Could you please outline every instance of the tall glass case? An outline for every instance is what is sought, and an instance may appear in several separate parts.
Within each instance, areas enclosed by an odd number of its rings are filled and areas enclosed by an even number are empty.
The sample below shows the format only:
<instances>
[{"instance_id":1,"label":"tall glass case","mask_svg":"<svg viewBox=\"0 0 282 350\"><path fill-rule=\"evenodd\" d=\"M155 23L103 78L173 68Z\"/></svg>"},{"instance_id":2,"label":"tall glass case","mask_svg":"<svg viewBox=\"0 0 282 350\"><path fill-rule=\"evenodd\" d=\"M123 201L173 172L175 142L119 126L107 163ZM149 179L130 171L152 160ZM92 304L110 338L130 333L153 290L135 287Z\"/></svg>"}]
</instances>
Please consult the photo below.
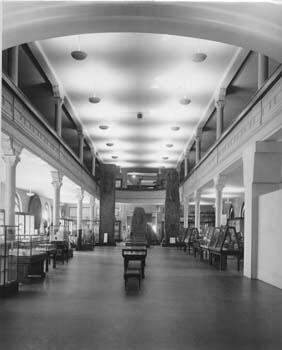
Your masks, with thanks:
<instances>
[{"instance_id":1,"label":"tall glass case","mask_svg":"<svg viewBox=\"0 0 282 350\"><path fill-rule=\"evenodd\" d=\"M19 228L19 235L29 235L27 236L33 235L35 234L34 225L34 215L32 215L28 213L17 212L16 214L15 212L15 226L16 224Z\"/></svg>"},{"instance_id":2,"label":"tall glass case","mask_svg":"<svg viewBox=\"0 0 282 350\"><path fill-rule=\"evenodd\" d=\"M15 226L9 226L1 225L0 228L0 296L8 296L18 291L18 246L18 228Z\"/></svg>"}]
</instances>

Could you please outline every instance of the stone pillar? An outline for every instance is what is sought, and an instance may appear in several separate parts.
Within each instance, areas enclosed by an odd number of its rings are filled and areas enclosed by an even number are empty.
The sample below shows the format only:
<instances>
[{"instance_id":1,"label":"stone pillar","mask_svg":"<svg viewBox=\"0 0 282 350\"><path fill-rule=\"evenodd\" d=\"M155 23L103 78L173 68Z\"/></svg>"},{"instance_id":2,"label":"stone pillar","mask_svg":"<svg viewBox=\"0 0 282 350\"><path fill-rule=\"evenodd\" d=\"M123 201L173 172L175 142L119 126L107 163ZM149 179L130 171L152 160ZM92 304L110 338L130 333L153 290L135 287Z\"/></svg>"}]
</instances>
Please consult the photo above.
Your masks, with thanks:
<instances>
[{"instance_id":1,"label":"stone pillar","mask_svg":"<svg viewBox=\"0 0 282 350\"><path fill-rule=\"evenodd\" d=\"M258 54L258 89L260 89L264 84L267 79L269 74L268 69L269 58L266 56L262 54Z\"/></svg>"},{"instance_id":2,"label":"stone pillar","mask_svg":"<svg viewBox=\"0 0 282 350\"><path fill-rule=\"evenodd\" d=\"M184 228L188 228L189 224L188 222L189 216L189 197L187 196L185 196L184 201Z\"/></svg>"},{"instance_id":3,"label":"stone pillar","mask_svg":"<svg viewBox=\"0 0 282 350\"><path fill-rule=\"evenodd\" d=\"M60 190L61 190L63 174L59 171L55 170L57 171L51 171L51 175L53 188L54 189L53 196L53 225L54 227L58 227L60 222Z\"/></svg>"},{"instance_id":4,"label":"stone pillar","mask_svg":"<svg viewBox=\"0 0 282 350\"><path fill-rule=\"evenodd\" d=\"M23 147L18 143L11 137L2 134L2 157L4 161L5 167L5 221L6 225L15 226L15 207L16 185L16 167L20 159L20 154Z\"/></svg>"},{"instance_id":5,"label":"stone pillar","mask_svg":"<svg viewBox=\"0 0 282 350\"><path fill-rule=\"evenodd\" d=\"M100 244L104 244L104 233L108 233L108 244L113 245L115 244L114 237L115 212L115 184L116 170L116 166L112 164L103 164L101 167L101 173L100 196L100 217L99 238Z\"/></svg>"},{"instance_id":6,"label":"stone pillar","mask_svg":"<svg viewBox=\"0 0 282 350\"><path fill-rule=\"evenodd\" d=\"M83 159L84 153L83 155L84 147L84 136L82 131L80 130L78 131L79 145L79 158L81 163L83 164Z\"/></svg>"},{"instance_id":7,"label":"stone pillar","mask_svg":"<svg viewBox=\"0 0 282 350\"><path fill-rule=\"evenodd\" d=\"M189 152L186 152L184 158L184 177L187 177L189 170Z\"/></svg>"},{"instance_id":8,"label":"stone pillar","mask_svg":"<svg viewBox=\"0 0 282 350\"><path fill-rule=\"evenodd\" d=\"M18 62L19 52L19 48L20 47L16 46L9 49L8 50L8 61L9 59L8 68L8 74L12 82L17 86L18 84Z\"/></svg>"},{"instance_id":9,"label":"stone pillar","mask_svg":"<svg viewBox=\"0 0 282 350\"><path fill-rule=\"evenodd\" d=\"M63 99L60 97L56 97L55 108L56 126L56 131L58 136L61 137L62 135L62 113Z\"/></svg>"},{"instance_id":10,"label":"stone pillar","mask_svg":"<svg viewBox=\"0 0 282 350\"><path fill-rule=\"evenodd\" d=\"M195 223L194 227L198 228L199 231L200 227L200 208L201 192L198 190L194 192L195 211Z\"/></svg>"},{"instance_id":11,"label":"stone pillar","mask_svg":"<svg viewBox=\"0 0 282 350\"><path fill-rule=\"evenodd\" d=\"M94 233L94 226L95 210L95 200L94 196L90 196L90 228L93 233Z\"/></svg>"},{"instance_id":12,"label":"stone pillar","mask_svg":"<svg viewBox=\"0 0 282 350\"><path fill-rule=\"evenodd\" d=\"M122 169L122 188L127 188L127 184L128 176L127 171L126 169Z\"/></svg>"},{"instance_id":13,"label":"stone pillar","mask_svg":"<svg viewBox=\"0 0 282 350\"><path fill-rule=\"evenodd\" d=\"M224 114L224 108L225 102L222 100L217 100L215 104L216 108L216 139L219 139L221 136L223 132Z\"/></svg>"},{"instance_id":14,"label":"stone pillar","mask_svg":"<svg viewBox=\"0 0 282 350\"><path fill-rule=\"evenodd\" d=\"M245 195L245 204L244 253L244 275L251 278L257 278L258 266L258 233L259 211L259 196L263 194L271 192L280 189L281 177L281 168L282 142L275 142L270 141L266 142L257 142L245 149L243 155L243 168Z\"/></svg>"},{"instance_id":15,"label":"stone pillar","mask_svg":"<svg viewBox=\"0 0 282 350\"><path fill-rule=\"evenodd\" d=\"M180 209L179 186L179 177L178 172L174 169L169 169L167 173L166 197L165 200L165 231L166 243L169 243L169 237L177 237L179 233L180 213Z\"/></svg>"},{"instance_id":16,"label":"stone pillar","mask_svg":"<svg viewBox=\"0 0 282 350\"><path fill-rule=\"evenodd\" d=\"M195 136L195 162L196 164L200 161L201 157L201 133L198 129L197 132Z\"/></svg>"},{"instance_id":17,"label":"stone pillar","mask_svg":"<svg viewBox=\"0 0 282 350\"><path fill-rule=\"evenodd\" d=\"M222 175L217 175L214 179L214 184L216 197L215 202L215 226L218 227L222 224L222 219L223 199L223 189L226 181L226 177Z\"/></svg>"}]
</instances>

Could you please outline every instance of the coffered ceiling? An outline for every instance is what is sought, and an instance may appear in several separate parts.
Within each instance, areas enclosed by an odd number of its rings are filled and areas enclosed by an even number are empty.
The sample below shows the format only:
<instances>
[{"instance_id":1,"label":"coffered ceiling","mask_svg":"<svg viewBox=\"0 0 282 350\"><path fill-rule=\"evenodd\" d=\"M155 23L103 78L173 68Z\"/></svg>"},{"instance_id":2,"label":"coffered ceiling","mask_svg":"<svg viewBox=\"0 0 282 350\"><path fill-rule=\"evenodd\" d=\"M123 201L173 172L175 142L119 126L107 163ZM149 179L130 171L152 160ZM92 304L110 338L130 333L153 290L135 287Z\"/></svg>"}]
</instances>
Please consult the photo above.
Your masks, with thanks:
<instances>
[{"instance_id":1,"label":"coffered ceiling","mask_svg":"<svg viewBox=\"0 0 282 350\"><path fill-rule=\"evenodd\" d=\"M88 34L43 40L39 43L55 73L72 103L77 114L101 158L106 163L115 163L122 167L175 167L190 137L195 133L195 129L217 89L237 51L236 47L221 43L185 37L155 34L127 33L103 33L99 34ZM70 52L79 48L87 53L87 59L78 62L72 58ZM192 57L195 52L205 52L208 58L203 62L193 62ZM91 104L87 99L94 94L102 99L99 104ZM186 106L179 102L182 97L188 97L192 102ZM109 129L101 130L99 125L107 125ZM136 118L138 112L142 113L143 119ZM175 126L180 128L176 131L170 129ZM105 144L114 143L110 147ZM167 144L173 145L167 148Z\"/></svg>"}]
</instances>

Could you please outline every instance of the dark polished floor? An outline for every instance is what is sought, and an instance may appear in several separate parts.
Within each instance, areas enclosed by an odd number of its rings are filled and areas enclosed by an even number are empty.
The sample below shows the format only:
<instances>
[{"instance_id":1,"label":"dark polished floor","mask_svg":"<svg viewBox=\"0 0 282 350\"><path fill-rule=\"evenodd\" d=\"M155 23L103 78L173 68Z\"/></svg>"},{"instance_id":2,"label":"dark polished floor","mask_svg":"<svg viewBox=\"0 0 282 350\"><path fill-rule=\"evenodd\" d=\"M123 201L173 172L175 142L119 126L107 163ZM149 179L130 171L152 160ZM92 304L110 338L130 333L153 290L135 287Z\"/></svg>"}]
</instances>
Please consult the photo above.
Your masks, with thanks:
<instances>
[{"instance_id":1,"label":"dark polished floor","mask_svg":"<svg viewBox=\"0 0 282 350\"><path fill-rule=\"evenodd\" d=\"M44 283L23 286L18 296L0 301L0 350L40 350L75 349L116 350L138 349L157 350L196 349L277 350L282 348L282 291L261 282L247 280L235 271L220 272L184 253L170 248L153 247L149 250L144 280L140 291L135 290L135 281L130 282L130 291L125 292L123 277L123 264L120 248L96 248L94 252L78 252L68 265L58 265L57 269L50 271Z\"/></svg>"}]
</instances>

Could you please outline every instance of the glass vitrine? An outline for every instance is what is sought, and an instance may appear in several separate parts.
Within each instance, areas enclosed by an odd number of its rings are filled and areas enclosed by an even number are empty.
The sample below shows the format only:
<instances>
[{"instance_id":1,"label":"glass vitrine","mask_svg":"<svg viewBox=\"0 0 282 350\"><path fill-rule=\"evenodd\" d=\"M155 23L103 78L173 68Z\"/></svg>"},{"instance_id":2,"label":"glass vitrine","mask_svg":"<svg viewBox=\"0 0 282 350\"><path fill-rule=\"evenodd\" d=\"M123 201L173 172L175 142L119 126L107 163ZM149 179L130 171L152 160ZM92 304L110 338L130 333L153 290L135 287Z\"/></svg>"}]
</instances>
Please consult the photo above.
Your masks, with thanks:
<instances>
[{"instance_id":1,"label":"glass vitrine","mask_svg":"<svg viewBox=\"0 0 282 350\"><path fill-rule=\"evenodd\" d=\"M14 226L10 226L0 225L0 296L8 296L13 294L18 291L18 252L19 254L18 246L18 227Z\"/></svg>"}]
</instances>

